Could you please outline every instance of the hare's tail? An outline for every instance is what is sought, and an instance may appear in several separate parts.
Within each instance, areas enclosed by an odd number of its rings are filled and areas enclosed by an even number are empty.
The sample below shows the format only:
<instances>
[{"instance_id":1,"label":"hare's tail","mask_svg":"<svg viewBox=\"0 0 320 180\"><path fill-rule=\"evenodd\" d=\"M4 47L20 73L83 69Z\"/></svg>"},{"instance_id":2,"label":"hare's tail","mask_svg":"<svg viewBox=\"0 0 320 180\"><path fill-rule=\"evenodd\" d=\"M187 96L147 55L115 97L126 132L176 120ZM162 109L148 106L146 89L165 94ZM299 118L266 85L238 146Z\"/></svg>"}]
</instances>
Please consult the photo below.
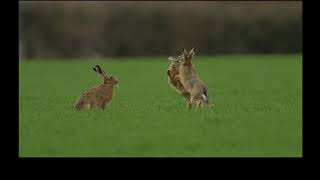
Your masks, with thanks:
<instances>
[{"instance_id":1,"label":"hare's tail","mask_svg":"<svg viewBox=\"0 0 320 180\"><path fill-rule=\"evenodd\" d=\"M203 93L202 95L201 93L201 96L206 103L208 103L208 96L207 89L205 89Z\"/></svg>"},{"instance_id":2,"label":"hare's tail","mask_svg":"<svg viewBox=\"0 0 320 180\"><path fill-rule=\"evenodd\" d=\"M201 96L205 102L208 102L208 99L206 95L204 94L201 95Z\"/></svg>"}]
</instances>

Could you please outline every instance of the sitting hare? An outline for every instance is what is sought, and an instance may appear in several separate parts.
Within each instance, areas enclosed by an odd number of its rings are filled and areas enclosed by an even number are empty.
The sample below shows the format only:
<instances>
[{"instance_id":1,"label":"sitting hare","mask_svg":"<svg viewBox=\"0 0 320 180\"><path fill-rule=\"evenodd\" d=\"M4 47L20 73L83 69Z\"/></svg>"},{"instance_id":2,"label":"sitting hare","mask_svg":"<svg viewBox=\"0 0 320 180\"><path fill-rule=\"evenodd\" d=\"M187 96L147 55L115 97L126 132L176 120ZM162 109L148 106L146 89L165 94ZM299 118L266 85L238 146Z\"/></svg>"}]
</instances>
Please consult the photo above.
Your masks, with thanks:
<instances>
[{"instance_id":1,"label":"sitting hare","mask_svg":"<svg viewBox=\"0 0 320 180\"><path fill-rule=\"evenodd\" d=\"M180 94L189 101L190 97L190 94L184 87L181 83L179 79L175 78L178 74L179 75L180 68L181 62L181 58L182 60L183 56L180 56L176 57L169 57L169 66L167 72L168 79L169 85L173 88Z\"/></svg>"},{"instance_id":2,"label":"sitting hare","mask_svg":"<svg viewBox=\"0 0 320 180\"><path fill-rule=\"evenodd\" d=\"M180 67L179 74L175 79L179 79L181 83L184 87L190 94L190 99L188 103L188 105L189 111L192 107L192 105L196 104L196 106L197 110L199 106L203 104L212 107L215 105L209 103L208 94L208 88L200 78L197 73L191 61L194 56L195 52L195 51L194 47L189 53L184 49L182 55L183 55L182 62Z\"/></svg>"},{"instance_id":3,"label":"sitting hare","mask_svg":"<svg viewBox=\"0 0 320 180\"><path fill-rule=\"evenodd\" d=\"M82 94L76 102L74 106L77 110L81 110L85 108L89 109L93 107L103 109L105 109L106 105L110 103L112 99L114 86L118 84L119 80L112 76L108 76L101 68L101 67L97 65L92 69L100 76L102 80L101 84L88 90L83 93Z\"/></svg>"}]
</instances>

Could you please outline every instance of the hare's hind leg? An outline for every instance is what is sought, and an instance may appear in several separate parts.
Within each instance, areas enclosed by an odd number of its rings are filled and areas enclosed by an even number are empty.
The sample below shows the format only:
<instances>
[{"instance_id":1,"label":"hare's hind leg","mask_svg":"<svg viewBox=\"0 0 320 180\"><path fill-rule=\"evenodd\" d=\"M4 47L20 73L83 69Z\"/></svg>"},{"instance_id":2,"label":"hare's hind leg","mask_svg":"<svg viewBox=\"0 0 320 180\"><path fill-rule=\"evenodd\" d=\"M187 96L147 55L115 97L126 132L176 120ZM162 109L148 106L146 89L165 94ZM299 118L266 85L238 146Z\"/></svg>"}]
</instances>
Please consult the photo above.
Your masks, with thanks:
<instances>
[{"instance_id":1,"label":"hare's hind leg","mask_svg":"<svg viewBox=\"0 0 320 180\"><path fill-rule=\"evenodd\" d=\"M201 108L202 102L200 99L197 103L196 109L197 111L200 106Z\"/></svg>"},{"instance_id":2,"label":"hare's hind leg","mask_svg":"<svg viewBox=\"0 0 320 180\"><path fill-rule=\"evenodd\" d=\"M208 106L206 107L213 108L215 105L214 104L208 101L209 102L205 102L205 104Z\"/></svg>"},{"instance_id":3,"label":"hare's hind leg","mask_svg":"<svg viewBox=\"0 0 320 180\"><path fill-rule=\"evenodd\" d=\"M181 95L188 101L190 101L190 93L186 92L181 93Z\"/></svg>"},{"instance_id":4,"label":"hare's hind leg","mask_svg":"<svg viewBox=\"0 0 320 180\"><path fill-rule=\"evenodd\" d=\"M189 100L187 104L188 110L191 110L192 108L192 104L190 100Z\"/></svg>"},{"instance_id":5,"label":"hare's hind leg","mask_svg":"<svg viewBox=\"0 0 320 180\"><path fill-rule=\"evenodd\" d=\"M92 107L90 103L87 104L86 103L84 107L88 110Z\"/></svg>"},{"instance_id":6,"label":"hare's hind leg","mask_svg":"<svg viewBox=\"0 0 320 180\"><path fill-rule=\"evenodd\" d=\"M188 109L191 110L193 105L196 104L197 101L196 100L194 97L190 97L190 99L188 103Z\"/></svg>"},{"instance_id":7,"label":"hare's hind leg","mask_svg":"<svg viewBox=\"0 0 320 180\"><path fill-rule=\"evenodd\" d=\"M91 108L91 104L88 100L88 99L83 97L82 95L77 101L74 106L77 110L89 109Z\"/></svg>"},{"instance_id":8,"label":"hare's hind leg","mask_svg":"<svg viewBox=\"0 0 320 180\"><path fill-rule=\"evenodd\" d=\"M82 101L77 101L74 106L74 108L78 110L82 110L84 105L84 102Z\"/></svg>"},{"instance_id":9,"label":"hare's hind leg","mask_svg":"<svg viewBox=\"0 0 320 180\"><path fill-rule=\"evenodd\" d=\"M79 110L87 109L87 110L91 108L91 104L82 102L78 103L76 103L75 106L76 109Z\"/></svg>"},{"instance_id":10,"label":"hare's hind leg","mask_svg":"<svg viewBox=\"0 0 320 180\"><path fill-rule=\"evenodd\" d=\"M209 107L212 108L215 106L213 103L208 104Z\"/></svg>"}]
</instances>

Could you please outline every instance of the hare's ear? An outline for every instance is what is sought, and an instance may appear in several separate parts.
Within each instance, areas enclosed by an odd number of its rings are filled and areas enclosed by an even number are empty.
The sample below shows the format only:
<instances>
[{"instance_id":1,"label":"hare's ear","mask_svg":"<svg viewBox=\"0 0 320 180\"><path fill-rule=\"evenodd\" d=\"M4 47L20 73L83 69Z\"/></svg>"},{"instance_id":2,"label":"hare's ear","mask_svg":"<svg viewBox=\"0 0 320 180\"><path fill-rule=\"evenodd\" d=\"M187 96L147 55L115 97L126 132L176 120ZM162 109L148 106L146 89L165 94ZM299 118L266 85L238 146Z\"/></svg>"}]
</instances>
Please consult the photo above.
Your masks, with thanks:
<instances>
[{"instance_id":1,"label":"hare's ear","mask_svg":"<svg viewBox=\"0 0 320 180\"><path fill-rule=\"evenodd\" d=\"M92 69L102 78L108 77L108 76L102 69L99 65L94 65L96 66Z\"/></svg>"},{"instance_id":2,"label":"hare's ear","mask_svg":"<svg viewBox=\"0 0 320 180\"><path fill-rule=\"evenodd\" d=\"M193 58L195 54L195 48L194 48L190 50L189 55L190 58Z\"/></svg>"},{"instance_id":3,"label":"hare's ear","mask_svg":"<svg viewBox=\"0 0 320 180\"><path fill-rule=\"evenodd\" d=\"M100 74L105 74L101 67L99 65L95 65L96 68L93 69L97 69L95 71Z\"/></svg>"},{"instance_id":4,"label":"hare's ear","mask_svg":"<svg viewBox=\"0 0 320 180\"><path fill-rule=\"evenodd\" d=\"M178 60L174 57L171 56L168 58L169 62L174 62Z\"/></svg>"},{"instance_id":5,"label":"hare's ear","mask_svg":"<svg viewBox=\"0 0 320 180\"><path fill-rule=\"evenodd\" d=\"M187 56L188 54L188 53L186 49L182 49L182 54L183 56Z\"/></svg>"}]
</instances>

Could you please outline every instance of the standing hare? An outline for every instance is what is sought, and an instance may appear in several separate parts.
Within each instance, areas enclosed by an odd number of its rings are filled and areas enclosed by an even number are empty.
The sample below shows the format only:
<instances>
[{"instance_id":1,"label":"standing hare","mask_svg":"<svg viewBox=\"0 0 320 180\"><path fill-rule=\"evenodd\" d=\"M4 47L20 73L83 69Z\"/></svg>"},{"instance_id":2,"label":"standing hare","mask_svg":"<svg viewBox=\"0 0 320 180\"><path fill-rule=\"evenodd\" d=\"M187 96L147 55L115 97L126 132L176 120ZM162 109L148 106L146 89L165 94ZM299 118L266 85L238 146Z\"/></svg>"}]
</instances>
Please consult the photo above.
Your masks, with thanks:
<instances>
[{"instance_id":1,"label":"standing hare","mask_svg":"<svg viewBox=\"0 0 320 180\"><path fill-rule=\"evenodd\" d=\"M180 94L189 101L190 99L190 94L184 87L181 83L179 79L175 78L179 73L181 64L181 60L183 57L184 56L180 56L176 57L169 57L169 66L167 72L168 79L169 85L173 88Z\"/></svg>"},{"instance_id":2,"label":"standing hare","mask_svg":"<svg viewBox=\"0 0 320 180\"><path fill-rule=\"evenodd\" d=\"M79 98L76 102L74 106L77 110L81 110L85 108L89 109L93 107L103 109L111 102L113 94L113 90L114 86L118 84L119 80L113 76L109 76L102 70L100 66L97 65L92 69L100 76L102 80L101 84L88 90L81 94Z\"/></svg>"},{"instance_id":3,"label":"standing hare","mask_svg":"<svg viewBox=\"0 0 320 180\"><path fill-rule=\"evenodd\" d=\"M179 79L184 87L190 94L190 99L188 103L188 109L190 110L192 107L192 105L197 104L196 109L198 109L200 105L207 105L211 107L215 106L209 102L208 95L208 88L198 75L191 61L194 56L195 52L195 51L194 47L189 53L184 49L182 55L183 55L182 62L180 68L179 75L175 77L175 79Z\"/></svg>"}]
</instances>

